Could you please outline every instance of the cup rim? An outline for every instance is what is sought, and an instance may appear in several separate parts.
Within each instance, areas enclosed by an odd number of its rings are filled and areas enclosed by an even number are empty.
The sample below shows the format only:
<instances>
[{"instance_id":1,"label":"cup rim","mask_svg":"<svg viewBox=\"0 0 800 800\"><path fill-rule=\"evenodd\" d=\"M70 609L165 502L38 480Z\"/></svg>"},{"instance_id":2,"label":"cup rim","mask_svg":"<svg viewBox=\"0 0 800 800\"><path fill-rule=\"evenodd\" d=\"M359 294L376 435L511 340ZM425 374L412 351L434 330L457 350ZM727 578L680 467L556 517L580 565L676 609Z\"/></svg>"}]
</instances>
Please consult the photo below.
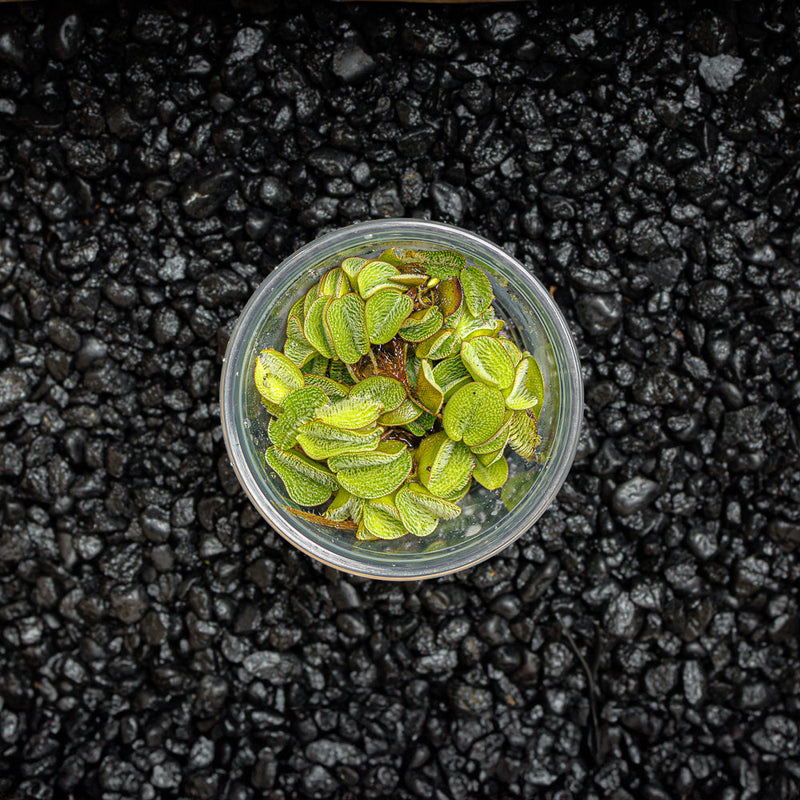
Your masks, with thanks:
<instances>
[{"instance_id":1,"label":"cup rim","mask_svg":"<svg viewBox=\"0 0 800 800\"><path fill-rule=\"evenodd\" d=\"M564 316L547 290L518 260L484 237L453 225L410 218L388 218L361 222L334 230L305 244L277 265L252 294L239 316L231 333L223 360L219 400L223 436L229 460L242 487L260 514L278 534L307 555L326 565L358 576L382 580L405 581L444 576L476 565L500 552L525 533L550 505L569 472L577 450L583 412L583 387L577 348ZM561 452L544 469L535 484L544 483L541 500L490 546L456 558L456 562L445 567L428 568L427 562L416 565L416 570L402 564L403 556L397 556L397 563L369 565L351 556L340 555L311 540L278 511L261 489L245 455L236 421L237 410L233 402L237 363L256 332L254 322L264 298L281 279L307 263L309 252L323 248L343 249L355 238L369 238L381 236L389 226L393 229L393 239L403 235L396 228L407 228L409 240L425 233L448 236L477 245L494 264L500 263L514 272L516 278L525 284L539 302L563 349L566 367L562 380L566 377L570 385L561 396L572 395L568 417L561 427L564 433L558 444ZM521 503L508 513L513 515Z\"/></svg>"}]
</instances>

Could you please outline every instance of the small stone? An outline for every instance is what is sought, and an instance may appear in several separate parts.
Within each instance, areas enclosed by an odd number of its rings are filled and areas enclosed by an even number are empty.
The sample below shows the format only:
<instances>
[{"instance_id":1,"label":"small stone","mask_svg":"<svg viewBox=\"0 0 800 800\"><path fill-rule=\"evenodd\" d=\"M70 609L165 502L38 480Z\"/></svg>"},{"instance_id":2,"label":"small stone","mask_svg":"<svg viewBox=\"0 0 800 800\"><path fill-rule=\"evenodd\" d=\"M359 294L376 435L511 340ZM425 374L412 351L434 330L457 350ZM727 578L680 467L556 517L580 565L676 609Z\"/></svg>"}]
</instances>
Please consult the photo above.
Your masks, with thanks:
<instances>
[{"instance_id":1,"label":"small stone","mask_svg":"<svg viewBox=\"0 0 800 800\"><path fill-rule=\"evenodd\" d=\"M355 84L363 82L367 77L375 71L377 65L374 59L363 50L360 46L353 42L344 42L338 46L331 59L331 71L346 84Z\"/></svg>"},{"instance_id":2,"label":"small stone","mask_svg":"<svg viewBox=\"0 0 800 800\"><path fill-rule=\"evenodd\" d=\"M56 57L63 61L71 59L78 53L83 39L84 31L84 24L82 18L76 12L67 12L57 19L51 31L50 38L51 47Z\"/></svg>"},{"instance_id":3,"label":"small stone","mask_svg":"<svg viewBox=\"0 0 800 800\"><path fill-rule=\"evenodd\" d=\"M603 623L606 629L615 636L626 639L633 639L640 630L642 623L642 614L636 607L627 593L621 593L609 603L603 617Z\"/></svg>"},{"instance_id":4,"label":"small stone","mask_svg":"<svg viewBox=\"0 0 800 800\"><path fill-rule=\"evenodd\" d=\"M698 71L708 87L712 91L721 93L731 89L744 63L743 59L726 54L709 57L702 55Z\"/></svg>"},{"instance_id":5,"label":"small stone","mask_svg":"<svg viewBox=\"0 0 800 800\"><path fill-rule=\"evenodd\" d=\"M614 511L621 516L626 516L644 509L661 494L662 489L660 484L640 476L637 476L621 484L615 489L612 500Z\"/></svg>"},{"instance_id":6,"label":"small stone","mask_svg":"<svg viewBox=\"0 0 800 800\"><path fill-rule=\"evenodd\" d=\"M0 372L0 413L9 411L17 407L21 402L27 398L30 387L30 382L29 373L16 367L9 367Z\"/></svg>"},{"instance_id":7,"label":"small stone","mask_svg":"<svg viewBox=\"0 0 800 800\"><path fill-rule=\"evenodd\" d=\"M623 316L621 296L615 293L601 294L581 294L576 302L576 309L580 323L588 333L599 336L606 334L614 328L621 320Z\"/></svg>"},{"instance_id":8,"label":"small stone","mask_svg":"<svg viewBox=\"0 0 800 800\"><path fill-rule=\"evenodd\" d=\"M445 221L457 224L462 221L464 214L464 203L460 193L454 187L447 183L441 182L435 182L431 187L430 193L437 215Z\"/></svg>"}]
</instances>

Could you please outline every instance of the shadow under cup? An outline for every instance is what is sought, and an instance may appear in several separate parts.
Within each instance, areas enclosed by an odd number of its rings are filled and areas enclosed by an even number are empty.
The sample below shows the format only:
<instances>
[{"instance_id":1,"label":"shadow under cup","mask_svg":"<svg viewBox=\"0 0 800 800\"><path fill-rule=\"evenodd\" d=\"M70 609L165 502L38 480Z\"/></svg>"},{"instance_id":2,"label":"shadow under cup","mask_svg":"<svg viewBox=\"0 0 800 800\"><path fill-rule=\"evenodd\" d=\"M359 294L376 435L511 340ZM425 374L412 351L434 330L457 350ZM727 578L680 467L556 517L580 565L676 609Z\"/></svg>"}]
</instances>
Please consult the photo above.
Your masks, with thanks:
<instances>
[{"instance_id":1,"label":"shadow under cup","mask_svg":"<svg viewBox=\"0 0 800 800\"><path fill-rule=\"evenodd\" d=\"M547 291L519 262L485 239L452 226L424 221L393 219L361 223L333 232L305 246L280 264L250 298L232 333L223 367L220 401L224 436L234 470L255 506L278 533L304 552L336 568L359 575L390 580L409 580L441 575L469 567L500 551L528 530L553 499L569 471L577 446L583 407L579 359L565 320ZM322 274L350 256L376 255L389 247L408 249L453 249L487 273L492 283L498 315L507 321L506 332L522 348L531 352L541 367L547 391L537 425L542 442L533 459L526 463L508 448L509 480L504 489L491 492L473 482L473 489L459 502L463 513L455 520L441 521L432 536L419 538L409 535L394 540L356 541L354 533L320 525L292 514L281 480L265 464L262 454L268 445L267 428L269 418L253 382L255 358L263 348L283 349L289 307L319 280Z\"/></svg>"}]
</instances>

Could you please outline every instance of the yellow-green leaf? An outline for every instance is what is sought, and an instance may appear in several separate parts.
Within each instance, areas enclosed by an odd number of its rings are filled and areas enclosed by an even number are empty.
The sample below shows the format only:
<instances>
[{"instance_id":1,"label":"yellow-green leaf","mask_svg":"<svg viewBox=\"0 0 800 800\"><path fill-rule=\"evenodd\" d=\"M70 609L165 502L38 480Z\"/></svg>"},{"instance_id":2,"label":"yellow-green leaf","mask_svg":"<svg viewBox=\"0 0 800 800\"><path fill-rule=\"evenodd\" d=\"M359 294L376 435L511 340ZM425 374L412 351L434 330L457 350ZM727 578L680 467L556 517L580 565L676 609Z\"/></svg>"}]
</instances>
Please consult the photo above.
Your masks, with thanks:
<instances>
[{"instance_id":1,"label":"yellow-green leaf","mask_svg":"<svg viewBox=\"0 0 800 800\"><path fill-rule=\"evenodd\" d=\"M491 388L479 382L470 382L456 391L446 405L443 415L443 425L448 437L456 441L462 440L469 447L482 443L497 433L502 425L505 412L505 405L503 396L499 390Z\"/></svg>"},{"instance_id":2,"label":"yellow-green leaf","mask_svg":"<svg viewBox=\"0 0 800 800\"><path fill-rule=\"evenodd\" d=\"M446 250L440 251L423 251L419 254L422 258L424 266L431 277L443 280L456 276L464 268L465 262L464 256L454 251Z\"/></svg>"},{"instance_id":3,"label":"yellow-green leaf","mask_svg":"<svg viewBox=\"0 0 800 800\"><path fill-rule=\"evenodd\" d=\"M461 305L463 297L460 281L455 277L446 280L442 280L435 289L436 302L445 319L456 313Z\"/></svg>"},{"instance_id":4,"label":"yellow-green leaf","mask_svg":"<svg viewBox=\"0 0 800 800\"><path fill-rule=\"evenodd\" d=\"M420 358L424 357L433 360L440 360L454 356L460 352L461 344L461 339L459 334L455 330L448 328L443 328L429 338L417 344L416 349L416 355Z\"/></svg>"},{"instance_id":5,"label":"yellow-green leaf","mask_svg":"<svg viewBox=\"0 0 800 800\"><path fill-rule=\"evenodd\" d=\"M320 280L318 291L320 296L326 296L341 297L350 291L350 286L347 274L341 268L334 268L324 274Z\"/></svg>"},{"instance_id":6,"label":"yellow-green leaf","mask_svg":"<svg viewBox=\"0 0 800 800\"><path fill-rule=\"evenodd\" d=\"M530 460L541 440L537 432L537 426L535 418L527 411L514 410L512 414L510 425L509 444L523 459Z\"/></svg>"},{"instance_id":7,"label":"yellow-green leaf","mask_svg":"<svg viewBox=\"0 0 800 800\"><path fill-rule=\"evenodd\" d=\"M354 363L369 352L369 342L367 330L364 303L359 296L354 293L347 293L331 301L324 311L324 321L327 333L332 341L334 351L339 360L345 363Z\"/></svg>"},{"instance_id":8,"label":"yellow-green leaf","mask_svg":"<svg viewBox=\"0 0 800 800\"><path fill-rule=\"evenodd\" d=\"M443 317L441 312L437 306L431 306L431 307L411 313L405 320L400 327L399 332L401 337L407 341L416 342L420 342L431 337L442 327L443 321Z\"/></svg>"},{"instance_id":9,"label":"yellow-green leaf","mask_svg":"<svg viewBox=\"0 0 800 800\"><path fill-rule=\"evenodd\" d=\"M366 259L358 257L351 257L343 260L341 267L342 271L348 276L353 291L357 291L357 282L356 278L357 274L367 261Z\"/></svg>"},{"instance_id":10,"label":"yellow-green leaf","mask_svg":"<svg viewBox=\"0 0 800 800\"><path fill-rule=\"evenodd\" d=\"M284 353L289 360L299 368L304 367L318 352L303 337L303 340L287 339L284 346Z\"/></svg>"},{"instance_id":11,"label":"yellow-green leaf","mask_svg":"<svg viewBox=\"0 0 800 800\"><path fill-rule=\"evenodd\" d=\"M503 447L491 452L476 454L473 448L473 452L476 460L476 470L479 465L484 467L488 467L495 463L499 459L503 457L505 448L505 446Z\"/></svg>"},{"instance_id":12,"label":"yellow-green leaf","mask_svg":"<svg viewBox=\"0 0 800 800\"><path fill-rule=\"evenodd\" d=\"M322 390L316 387L306 387L295 390L285 398L282 407L282 412L279 418L270 421L268 432L271 442L282 450L288 450L295 444L298 428L313 418L318 409L324 407L327 402L327 398Z\"/></svg>"},{"instance_id":13,"label":"yellow-green leaf","mask_svg":"<svg viewBox=\"0 0 800 800\"><path fill-rule=\"evenodd\" d=\"M397 408L381 415L378 420L380 424L393 426L404 425L418 418L423 412L423 410L406 397Z\"/></svg>"},{"instance_id":14,"label":"yellow-green leaf","mask_svg":"<svg viewBox=\"0 0 800 800\"><path fill-rule=\"evenodd\" d=\"M293 304L289 312L286 329L286 338L304 341L303 322L304 317L303 304L303 297Z\"/></svg>"},{"instance_id":15,"label":"yellow-green leaf","mask_svg":"<svg viewBox=\"0 0 800 800\"><path fill-rule=\"evenodd\" d=\"M365 431L356 431L333 427L322 422L312 421L301 426L296 436L297 443L309 457L319 461L346 453L373 451L378 447L383 428L375 428Z\"/></svg>"},{"instance_id":16,"label":"yellow-green leaf","mask_svg":"<svg viewBox=\"0 0 800 800\"><path fill-rule=\"evenodd\" d=\"M514 370L510 358L501 344L494 338L486 336L481 336L462 342L461 351L461 358L465 366L475 380L496 388L504 389L510 386L514 379Z\"/></svg>"},{"instance_id":17,"label":"yellow-green leaf","mask_svg":"<svg viewBox=\"0 0 800 800\"><path fill-rule=\"evenodd\" d=\"M520 360L516 367L514 380L511 386L503 391L507 405L510 409L519 410L534 409L537 415L543 405L544 397L544 383L541 371L537 362L529 355Z\"/></svg>"},{"instance_id":18,"label":"yellow-green leaf","mask_svg":"<svg viewBox=\"0 0 800 800\"><path fill-rule=\"evenodd\" d=\"M422 404L426 410L432 414L438 414L443 402L444 396L442 390L437 383L435 379L430 361L422 358L420 370L418 374L415 392L417 398Z\"/></svg>"},{"instance_id":19,"label":"yellow-green leaf","mask_svg":"<svg viewBox=\"0 0 800 800\"><path fill-rule=\"evenodd\" d=\"M349 492L340 488L335 495L330 504L323 514L324 517L333 521L341 522L350 518L350 501L352 497Z\"/></svg>"},{"instance_id":20,"label":"yellow-green leaf","mask_svg":"<svg viewBox=\"0 0 800 800\"><path fill-rule=\"evenodd\" d=\"M349 373L347 365L337 359L331 362L329 369L329 375L331 379L347 386L352 386L355 382Z\"/></svg>"},{"instance_id":21,"label":"yellow-green leaf","mask_svg":"<svg viewBox=\"0 0 800 800\"><path fill-rule=\"evenodd\" d=\"M379 443L378 449L370 452L356 453L346 453L331 457L328 461L328 466L333 472L337 473L343 470L350 470L365 467L385 466L397 460L407 448L403 442L391 441Z\"/></svg>"},{"instance_id":22,"label":"yellow-green leaf","mask_svg":"<svg viewBox=\"0 0 800 800\"><path fill-rule=\"evenodd\" d=\"M366 502L363 511L363 524L367 531L379 539L393 539L401 537L407 533L401 521L400 516L394 504L387 499L382 498Z\"/></svg>"},{"instance_id":23,"label":"yellow-green leaf","mask_svg":"<svg viewBox=\"0 0 800 800\"><path fill-rule=\"evenodd\" d=\"M254 379L257 390L264 400L280 405L291 392L303 386L303 375L295 364L284 354L272 349L265 349L260 352L256 359L254 374Z\"/></svg>"},{"instance_id":24,"label":"yellow-green leaf","mask_svg":"<svg viewBox=\"0 0 800 800\"><path fill-rule=\"evenodd\" d=\"M381 289L374 293L366 302L366 324L369 340L374 344L384 344L390 341L397 333L401 326L413 309L413 302L411 298L395 289Z\"/></svg>"},{"instance_id":25,"label":"yellow-green leaf","mask_svg":"<svg viewBox=\"0 0 800 800\"><path fill-rule=\"evenodd\" d=\"M423 436L430 432L436 420L435 416L427 412L423 412L418 418L404 425L407 430L416 436L422 437Z\"/></svg>"},{"instance_id":26,"label":"yellow-green leaf","mask_svg":"<svg viewBox=\"0 0 800 800\"><path fill-rule=\"evenodd\" d=\"M419 536L429 535L436 528L439 519L452 519L461 514L461 508L457 505L434 495L418 483L409 483L399 489L396 495L395 504L400 513L400 517L406 529L413 534Z\"/></svg>"},{"instance_id":27,"label":"yellow-green leaf","mask_svg":"<svg viewBox=\"0 0 800 800\"><path fill-rule=\"evenodd\" d=\"M338 484L334 475L322 465L294 451L285 452L274 446L266 450L264 456L266 464L278 474L285 486L287 493L292 500L302 506L315 506L327 501Z\"/></svg>"},{"instance_id":28,"label":"yellow-green leaf","mask_svg":"<svg viewBox=\"0 0 800 800\"><path fill-rule=\"evenodd\" d=\"M505 349L511 360L512 364L515 368L519 363L523 355L518 346L514 342L507 338L503 337L498 337L498 340L501 345Z\"/></svg>"},{"instance_id":29,"label":"yellow-green leaf","mask_svg":"<svg viewBox=\"0 0 800 800\"><path fill-rule=\"evenodd\" d=\"M357 274L356 279L358 292L365 300L381 289L388 288L396 288L396 285L392 283L390 279L398 274L398 270L391 265L377 260L372 260L363 265Z\"/></svg>"},{"instance_id":30,"label":"yellow-green leaf","mask_svg":"<svg viewBox=\"0 0 800 800\"><path fill-rule=\"evenodd\" d=\"M327 372L329 361L330 360L320 354L317 354L300 368L304 375L313 374L324 376Z\"/></svg>"},{"instance_id":31,"label":"yellow-green leaf","mask_svg":"<svg viewBox=\"0 0 800 800\"><path fill-rule=\"evenodd\" d=\"M395 379L385 376L371 376L356 384L350 392L350 397L365 397L380 403L386 413L397 409L406 397L406 391L402 384Z\"/></svg>"},{"instance_id":32,"label":"yellow-green leaf","mask_svg":"<svg viewBox=\"0 0 800 800\"><path fill-rule=\"evenodd\" d=\"M307 340L322 356L328 359L333 358L335 354L334 348L329 333L324 324L325 309L334 299L328 296L322 296L313 301L307 311L304 322L304 333Z\"/></svg>"},{"instance_id":33,"label":"yellow-green leaf","mask_svg":"<svg viewBox=\"0 0 800 800\"><path fill-rule=\"evenodd\" d=\"M417 450L418 476L421 483L431 492L441 497L445 497L460 489L469 482L474 465L474 459L468 447L461 441L456 442L448 438L447 434L442 431L423 440Z\"/></svg>"},{"instance_id":34,"label":"yellow-green leaf","mask_svg":"<svg viewBox=\"0 0 800 800\"><path fill-rule=\"evenodd\" d=\"M473 266L468 266L461 271L460 276L465 302L470 313L477 316L484 312L491 304L493 297L493 293L490 281L483 271Z\"/></svg>"},{"instance_id":35,"label":"yellow-green leaf","mask_svg":"<svg viewBox=\"0 0 800 800\"><path fill-rule=\"evenodd\" d=\"M492 452L498 449L503 449L507 444L510 431L510 424L513 412L507 409L501 426L494 434L487 439L471 447L472 451L477 455Z\"/></svg>"},{"instance_id":36,"label":"yellow-green leaf","mask_svg":"<svg viewBox=\"0 0 800 800\"><path fill-rule=\"evenodd\" d=\"M443 392L445 401L449 400L456 391L463 386L472 381L472 377L467 370L459 356L454 356L441 361L433 367L433 375Z\"/></svg>"},{"instance_id":37,"label":"yellow-green leaf","mask_svg":"<svg viewBox=\"0 0 800 800\"><path fill-rule=\"evenodd\" d=\"M305 386L315 386L321 389L330 401L336 401L348 396L349 391L349 387L336 381L321 375L313 374L307 374L304 376Z\"/></svg>"},{"instance_id":38,"label":"yellow-green leaf","mask_svg":"<svg viewBox=\"0 0 800 800\"><path fill-rule=\"evenodd\" d=\"M487 467L477 463L472 477L479 483L487 489L491 491L501 488L506 483L509 474L509 470L507 462L505 458L501 456Z\"/></svg>"},{"instance_id":39,"label":"yellow-green leaf","mask_svg":"<svg viewBox=\"0 0 800 800\"><path fill-rule=\"evenodd\" d=\"M350 429L361 428L376 421L383 410L382 404L366 397L355 397L349 396L343 399L317 409L316 419L336 427Z\"/></svg>"},{"instance_id":40,"label":"yellow-green leaf","mask_svg":"<svg viewBox=\"0 0 800 800\"><path fill-rule=\"evenodd\" d=\"M386 464L358 467L340 470L336 476L340 485L352 494L365 499L374 499L389 494L398 488L405 481L412 469L412 459L409 451L404 448L396 459Z\"/></svg>"}]
</instances>

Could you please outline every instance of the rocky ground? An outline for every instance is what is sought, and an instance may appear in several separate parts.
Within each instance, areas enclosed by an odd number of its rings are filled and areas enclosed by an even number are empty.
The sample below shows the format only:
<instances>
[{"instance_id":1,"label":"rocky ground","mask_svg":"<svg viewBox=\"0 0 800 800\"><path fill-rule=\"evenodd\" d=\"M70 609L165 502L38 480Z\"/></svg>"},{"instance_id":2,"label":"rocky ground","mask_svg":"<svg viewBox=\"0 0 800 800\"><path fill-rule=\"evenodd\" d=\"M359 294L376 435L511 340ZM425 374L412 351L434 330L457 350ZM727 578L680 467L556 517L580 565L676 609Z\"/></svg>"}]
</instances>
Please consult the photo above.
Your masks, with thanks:
<instances>
[{"instance_id":1,"label":"rocky ground","mask_svg":"<svg viewBox=\"0 0 800 800\"><path fill-rule=\"evenodd\" d=\"M615 2L442 7L316 3L198 10L197 4L63 6L26 2L0 13L0 798L41 798L398 798L797 799L800 788L798 593L800 574L800 464L798 460L800 37L796 4L779 0L696 4L663 1L637 9ZM567 484L540 523L498 558L459 575L414 586L376 583L339 576L292 550L260 521L228 466L218 420L218 373L228 332L249 294L281 258L324 231L366 218L399 215L448 220L497 240L554 290L578 340L586 384L586 422L577 461Z\"/></svg>"}]
</instances>

